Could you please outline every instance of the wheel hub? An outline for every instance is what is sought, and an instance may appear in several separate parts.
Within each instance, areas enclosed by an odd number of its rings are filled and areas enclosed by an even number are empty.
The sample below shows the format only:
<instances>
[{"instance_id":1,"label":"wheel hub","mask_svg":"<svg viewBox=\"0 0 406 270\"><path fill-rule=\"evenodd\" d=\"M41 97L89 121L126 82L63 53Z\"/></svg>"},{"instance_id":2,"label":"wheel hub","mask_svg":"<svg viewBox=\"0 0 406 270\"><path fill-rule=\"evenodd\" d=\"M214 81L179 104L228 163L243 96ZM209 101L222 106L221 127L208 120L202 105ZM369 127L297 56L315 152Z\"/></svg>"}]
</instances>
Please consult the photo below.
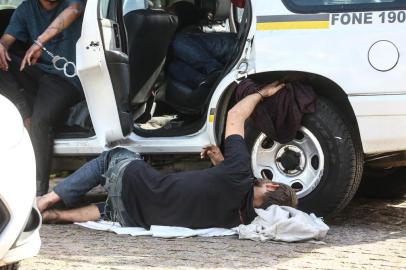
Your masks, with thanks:
<instances>
[{"instance_id":1,"label":"wheel hub","mask_svg":"<svg viewBox=\"0 0 406 270\"><path fill-rule=\"evenodd\" d=\"M255 177L262 177L276 182L280 182L288 185L296 189L298 197L301 198L312 192L316 188L322 177L324 169L324 154L318 139L306 128L302 127L294 139L287 144L281 144L269 138L263 133L257 138L252 150L252 166Z\"/></svg>"},{"instance_id":2,"label":"wheel hub","mask_svg":"<svg viewBox=\"0 0 406 270\"><path fill-rule=\"evenodd\" d=\"M293 145L286 145L279 150L276 156L276 163L279 170L285 174L289 176L294 176L300 174L303 170L306 162L304 153L301 149Z\"/></svg>"}]
</instances>

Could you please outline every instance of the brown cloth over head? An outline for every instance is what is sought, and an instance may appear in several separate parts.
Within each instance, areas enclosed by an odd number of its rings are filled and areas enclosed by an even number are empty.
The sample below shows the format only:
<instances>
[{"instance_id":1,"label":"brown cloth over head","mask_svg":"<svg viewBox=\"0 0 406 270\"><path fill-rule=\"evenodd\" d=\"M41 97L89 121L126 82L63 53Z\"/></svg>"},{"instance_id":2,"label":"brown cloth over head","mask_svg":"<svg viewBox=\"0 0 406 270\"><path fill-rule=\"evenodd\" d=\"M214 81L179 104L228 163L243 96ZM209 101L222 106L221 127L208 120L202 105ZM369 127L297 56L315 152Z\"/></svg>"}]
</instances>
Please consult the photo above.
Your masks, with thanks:
<instances>
[{"instance_id":1,"label":"brown cloth over head","mask_svg":"<svg viewBox=\"0 0 406 270\"><path fill-rule=\"evenodd\" d=\"M282 89L274 95L266 98L259 104L257 106L251 116L254 124L260 131L264 133L270 138L280 143L286 143L294 139L298 130L300 129L303 116L306 113L311 113L315 111L315 105L316 95L312 87L298 82L290 82L286 84L284 89ZM239 85L236 90L236 101L238 102L246 96L255 93L262 86L251 79L244 79Z\"/></svg>"}]
</instances>

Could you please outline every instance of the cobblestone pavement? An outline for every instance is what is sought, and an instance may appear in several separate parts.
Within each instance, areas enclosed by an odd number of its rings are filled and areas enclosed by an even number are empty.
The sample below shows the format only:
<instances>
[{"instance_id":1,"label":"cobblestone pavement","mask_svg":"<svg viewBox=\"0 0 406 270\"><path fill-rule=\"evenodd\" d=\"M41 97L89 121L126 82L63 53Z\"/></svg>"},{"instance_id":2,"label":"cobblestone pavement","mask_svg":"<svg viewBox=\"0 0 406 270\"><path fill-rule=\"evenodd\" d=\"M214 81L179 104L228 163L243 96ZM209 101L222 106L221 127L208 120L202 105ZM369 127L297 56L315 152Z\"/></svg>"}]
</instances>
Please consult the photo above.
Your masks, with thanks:
<instances>
[{"instance_id":1,"label":"cobblestone pavement","mask_svg":"<svg viewBox=\"0 0 406 270\"><path fill-rule=\"evenodd\" d=\"M398 269L406 269L406 200L396 201L384 201L360 199L356 199L336 218L327 222L332 227L325 240L325 244L301 243L257 242L245 240L239 240L235 237L172 239L158 239L150 237L141 237L119 236L112 233L93 231L73 225L46 225L42 227L41 235L43 242L41 252L37 257L24 261L21 265L22 270L69 269L212 269Z\"/></svg>"}]
</instances>

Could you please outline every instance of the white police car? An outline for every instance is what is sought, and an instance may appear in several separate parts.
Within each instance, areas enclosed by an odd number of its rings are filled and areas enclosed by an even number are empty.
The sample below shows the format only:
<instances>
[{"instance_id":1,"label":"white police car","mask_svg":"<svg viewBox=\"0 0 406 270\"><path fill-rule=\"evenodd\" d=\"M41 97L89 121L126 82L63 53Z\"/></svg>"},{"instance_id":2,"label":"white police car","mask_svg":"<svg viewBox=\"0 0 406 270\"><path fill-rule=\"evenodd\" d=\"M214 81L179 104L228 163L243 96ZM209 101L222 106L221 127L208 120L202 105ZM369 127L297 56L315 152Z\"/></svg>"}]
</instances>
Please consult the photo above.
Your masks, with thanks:
<instances>
[{"instance_id":1,"label":"white police car","mask_svg":"<svg viewBox=\"0 0 406 270\"><path fill-rule=\"evenodd\" d=\"M305 116L302 127L293 141L283 145L271 140L253 128L247 129L247 140L252 156L252 167L255 175L286 183L298 190L301 209L323 215L333 214L342 209L354 195L360 183L364 168L372 167L380 171L390 167L397 177L394 182L387 182L386 186L395 185L403 193L406 141L406 64L404 56L406 48L406 0L248 0L244 9L233 7L229 0L196 0L195 5L209 13L211 20L202 26L205 31L218 31L235 32L239 38L238 48L211 90L204 95L195 95L199 90L187 92L180 90L166 91L167 83L164 65L169 61L166 56L176 30L176 19L162 8L166 1L161 1L152 9L147 1L117 0L88 0L83 21L82 35L77 44L77 71L83 86L93 129L85 130L65 130L57 135L55 142L55 154L59 157L71 157L95 155L113 146L120 145L165 161L171 161L175 155L185 158L185 154L196 155L203 145L210 143L222 144L227 109L234 103L233 94L239 80L247 76L260 81L270 81L292 76L305 78L314 88L318 96L315 113ZM176 115L181 117L159 129L146 129L143 124L147 119L164 114Z\"/></svg>"},{"instance_id":2,"label":"white police car","mask_svg":"<svg viewBox=\"0 0 406 270\"><path fill-rule=\"evenodd\" d=\"M40 248L41 240L40 242L39 230L41 222L41 217L35 205L35 192L36 188L35 179L35 160L33 150L29 136L23 124L20 114L12 103L7 99L0 95L0 124L2 131L0 134L0 270L6 270L17 269L19 261L33 256L37 254Z\"/></svg>"}]
</instances>

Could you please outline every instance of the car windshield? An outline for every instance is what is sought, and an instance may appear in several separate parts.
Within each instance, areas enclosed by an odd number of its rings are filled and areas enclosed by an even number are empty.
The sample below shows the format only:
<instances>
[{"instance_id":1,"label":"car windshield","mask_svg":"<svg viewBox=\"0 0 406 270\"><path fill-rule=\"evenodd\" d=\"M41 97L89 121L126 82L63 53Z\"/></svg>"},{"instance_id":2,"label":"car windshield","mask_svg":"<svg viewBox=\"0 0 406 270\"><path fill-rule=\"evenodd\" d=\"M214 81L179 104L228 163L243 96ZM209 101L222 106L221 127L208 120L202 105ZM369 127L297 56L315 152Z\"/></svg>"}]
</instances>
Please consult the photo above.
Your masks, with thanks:
<instances>
[{"instance_id":1,"label":"car windshield","mask_svg":"<svg viewBox=\"0 0 406 270\"><path fill-rule=\"evenodd\" d=\"M3 9L11 8L15 8L24 0L0 0L0 10Z\"/></svg>"}]
</instances>

